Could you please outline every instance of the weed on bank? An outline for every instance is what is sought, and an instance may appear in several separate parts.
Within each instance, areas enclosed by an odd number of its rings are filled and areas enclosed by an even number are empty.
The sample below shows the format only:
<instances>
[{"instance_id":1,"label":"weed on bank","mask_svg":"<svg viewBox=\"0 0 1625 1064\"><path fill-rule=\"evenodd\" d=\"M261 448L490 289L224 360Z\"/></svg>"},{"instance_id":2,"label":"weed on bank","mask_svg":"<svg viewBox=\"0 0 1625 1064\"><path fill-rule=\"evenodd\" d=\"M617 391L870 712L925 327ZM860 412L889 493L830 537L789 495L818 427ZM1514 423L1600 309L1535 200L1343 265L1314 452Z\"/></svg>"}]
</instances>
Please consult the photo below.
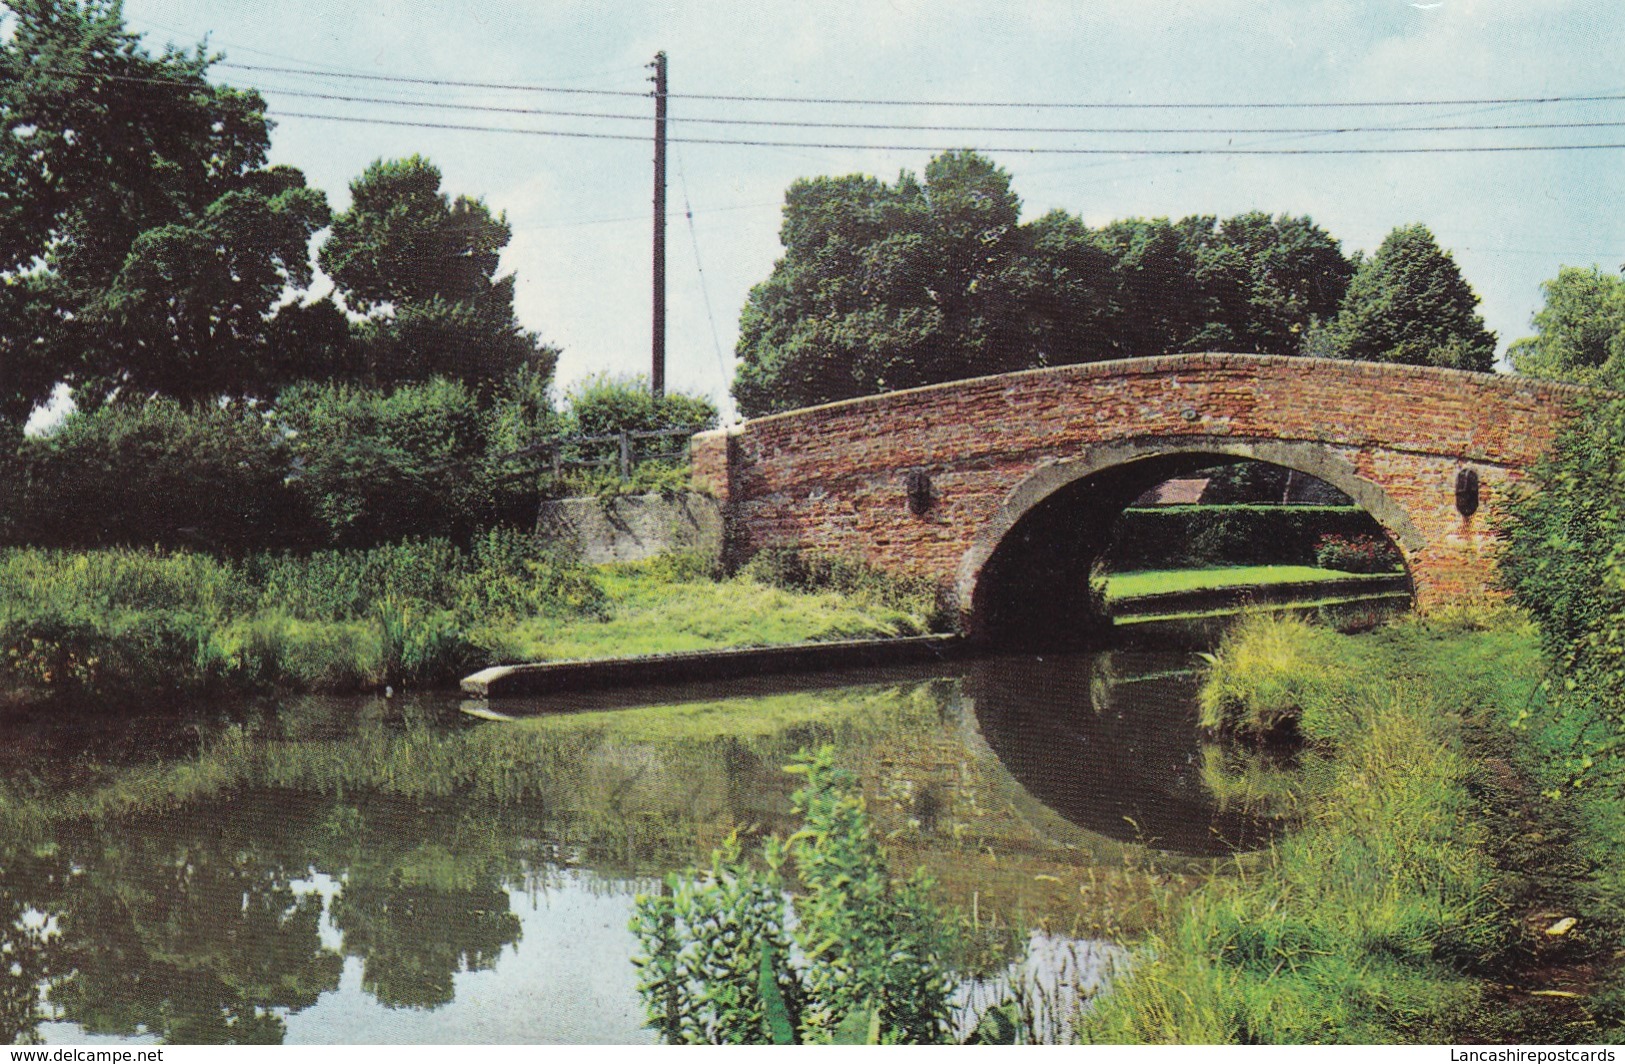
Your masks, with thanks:
<instances>
[{"instance_id":1,"label":"weed on bank","mask_svg":"<svg viewBox=\"0 0 1625 1064\"><path fill-rule=\"evenodd\" d=\"M50 703L113 706L129 700L176 700L243 691L336 692L452 683L478 667L508 661L577 658L918 633L930 626L933 603L925 597L774 585L748 573L726 580L697 558L674 557L593 570L539 551L528 534L507 530L486 533L465 549L443 539L414 540L365 550L255 555L233 562L198 553L119 549L72 552L22 548L0 551L0 707Z\"/></svg>"},{"instance_id":2,"label":"weed on bank","mask_svg":"<svg viewBox=\"0 0 1625 1064\"><path fill-rule=\"evenodd\" d=\"M1550 1038L1593 1041L1619 1033L1617 1000L1602 986L1584 995L1543 985L1557 960L1605 954L1624 909L1618 887L1619 795L1541 797L1531 775L1561 728L1529 710L1544 675L1535 634L1529 625L1504 617L1485 627L1411 619L1366 636L1347 637L1291 620L1260 618L1241 625L1215 654L1201 699L1205 725L1256 742L1289 738L1300 744L1302 766L1288 796L1272 793L1273 802L1290 808L1297 827L1264 852L1237 857L1233 875L1213 878L1143 949L1130 974L1088 1011L1081 1032L1095 1042L1169 1043L1448 1042ZM1567 915L1576 919L1561 945L1547 932ZM1235 767L1215 758L1211 772L1235 775ZM1520 832L1528 846L1508 845Z\"/></svg>"}]
</instances>

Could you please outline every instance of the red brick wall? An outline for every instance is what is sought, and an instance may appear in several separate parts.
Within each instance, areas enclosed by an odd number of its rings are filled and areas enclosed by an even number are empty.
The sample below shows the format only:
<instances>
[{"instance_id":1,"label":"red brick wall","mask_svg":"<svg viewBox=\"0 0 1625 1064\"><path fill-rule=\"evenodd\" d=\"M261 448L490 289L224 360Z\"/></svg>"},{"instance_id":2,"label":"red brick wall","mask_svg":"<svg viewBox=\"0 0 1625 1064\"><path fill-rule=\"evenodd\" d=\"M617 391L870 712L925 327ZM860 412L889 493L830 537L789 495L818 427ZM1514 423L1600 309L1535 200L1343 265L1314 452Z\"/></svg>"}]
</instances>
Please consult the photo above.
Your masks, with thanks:
<instances>
[{"instance_id":1,"label":"red brick wall","mask_svg":"<svg viewBox=\"0 0 1625 1064\"><path fill-rule=\"evenodd\" d=\"M1547 447L1579 392L1572 388L1522 379L1426 368L1278 357L1209 354L1137 359L1009 374L869 397L757 419L731 430L695 437L694 478L727 502L738 550L790 544L865 558L885 567L954 581L977 538L994 525L1012 491L1043 465L1075 457L1093 444L1199 436L1246 441L1306 441L1323 445L1352 464L1360 477L1384 491L1422 535L1406 552L1423 606L1480 597L1491 588L1493 568L1490 520L1506 487ZM1454 509L1454 476L1464 464L1477 468L1483 485L1479 513L1464 519ZM921 517L906 506L904 475L917 468L931 476L935 505Z\"/></svg>"}]
</instances>

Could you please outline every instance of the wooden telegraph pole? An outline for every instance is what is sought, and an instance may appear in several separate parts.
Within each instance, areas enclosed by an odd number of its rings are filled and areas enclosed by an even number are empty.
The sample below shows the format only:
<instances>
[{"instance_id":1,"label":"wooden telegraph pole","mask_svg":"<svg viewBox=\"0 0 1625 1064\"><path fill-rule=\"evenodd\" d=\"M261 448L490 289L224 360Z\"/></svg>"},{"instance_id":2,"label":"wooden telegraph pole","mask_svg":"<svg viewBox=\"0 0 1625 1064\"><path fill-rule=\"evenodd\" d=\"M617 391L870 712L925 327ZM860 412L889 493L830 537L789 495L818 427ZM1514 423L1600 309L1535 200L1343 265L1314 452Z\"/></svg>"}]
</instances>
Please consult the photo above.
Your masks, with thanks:
<instances>
[{"instance_id":1,"label":"wooden telegraph pole","mask_svg":"<svg viewBox=\"0 0 1625 1064\"><path fill-rule=\"evenodd\" d=\"M667 55L661 50L654 59L655 110L653 260L652 347L651 390L655 399L663 397L665 385L665 316L666 154L667 93Z\"/></svg>"}]
</instances>

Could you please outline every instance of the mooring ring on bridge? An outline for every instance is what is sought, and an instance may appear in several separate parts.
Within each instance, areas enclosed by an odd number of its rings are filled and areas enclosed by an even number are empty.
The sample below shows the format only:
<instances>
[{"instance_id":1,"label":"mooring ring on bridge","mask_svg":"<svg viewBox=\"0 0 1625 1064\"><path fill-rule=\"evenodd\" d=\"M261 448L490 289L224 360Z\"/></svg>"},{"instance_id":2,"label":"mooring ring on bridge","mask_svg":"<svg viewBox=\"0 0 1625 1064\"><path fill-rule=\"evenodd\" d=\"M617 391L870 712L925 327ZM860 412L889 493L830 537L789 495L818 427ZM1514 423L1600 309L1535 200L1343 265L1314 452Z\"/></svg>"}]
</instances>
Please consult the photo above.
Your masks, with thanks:
<instances>
[{"instance_id":1,"label":"mooring ring on bridge","mask_svg":"<svg viewBox=\"0 0 1625 1064\"><path fill-rule=\"evenodd\" d=\"M1470 517L1478 510L1480 499L1480 483L1477 469L1466 467L1458 471L1455 482L1455 503L1457 511L1464 517Z\"/></svg>"},{"instance_id":2,"label":"mooring ring on bridge","mask_svg":"<svg viewBox=\"0 0 1625 1064\"><path fill-rule=\"evenodd\" d=\"M907 472L904 479L908 510L916 517L922 516L930 509L933 497L931 479L924 470L915 469Z\"/></svg>"}]
</instances>

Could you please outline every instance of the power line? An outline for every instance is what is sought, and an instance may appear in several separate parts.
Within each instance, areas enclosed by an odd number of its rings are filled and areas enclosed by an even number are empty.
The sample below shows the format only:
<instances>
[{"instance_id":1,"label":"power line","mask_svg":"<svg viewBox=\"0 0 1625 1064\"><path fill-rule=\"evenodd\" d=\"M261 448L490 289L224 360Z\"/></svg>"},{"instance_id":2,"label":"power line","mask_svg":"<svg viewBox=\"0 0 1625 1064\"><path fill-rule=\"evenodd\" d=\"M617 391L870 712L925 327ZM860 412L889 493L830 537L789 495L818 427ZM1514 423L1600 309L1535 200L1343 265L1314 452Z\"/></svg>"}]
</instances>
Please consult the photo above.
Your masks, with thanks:
<instances>
[{"instance_id":1,"label":"power line","mask_svg":"<svg viewBox=\"0 0 1625 1064\"><path fill-rule=\"evenodd\" d=\"M1300 109L1516 105L1624 101L1625 94L1568 95L1427 100L1277 101L1102 102L937 100L778 96L735 94L672 93L669 98L702 101L868 106L1139 110L1267 109ZM346 79L525 92L647 97L651 93L627 90L588 89L518 83L483 82L352 72L325 71L228 62L218 63L223 68Z\"/></svg>"},{"instance_id":2,"label":"power line","mask_svg":"<svg viewBox=\"0 0 1625 1064\"><path fill-rule=\"evenodd\" d=\"M1285 134L1333 135L1359 133L1520 131L1623 127L1625 121L1606 121L1388 126L1384 125L1324 127L1057 127L884 123L864 123L716 117L684 117L681 124L891 131L1058 134L1083 135L1254 135ZM343 95L273 87L258 86L265 93L328 101L491 113L648 122L647 114L566 110Z\"/></svg>"},{"instance_id":3,"label":"power line","mask_svg":"<svg viewBox=\"0 0 1625 1064\"><path fill-rule=\"evenodd\" d=\"M647 98L653 94L645 91L630 90L589 89L585 88L467 81L391 75L354 73L268 66L223 61L217 64L222 68L286 74L433 86L547 93Z\"/></svg>"},{"instance_id":4,"label":"power line","mask_svg":"<svg viewBox=\"0 0 1625 1064\"><path fill-rule=\"evenodd\" d=\"M1591 121L1539 123L1485 123L1426 125L1358 125L1319 127L1091 127L999 126L982 125L838 122L812 120L692 117L681 120L688 124L821 129L839 129L914 132L1025 133L1045 135L1303 135L1316 136L1370 133L1455 132L1494 132L1625 127L1625 121ZM252 90L269 94L337 102L503 114L645 122L649 116L642 114L521 107L313 92L282 87L248 86ZM168 79L40 68L53 73L80 78L170 86L190 90L202 86ZM772 146L795 147L855 147L851 145L806 145L796 142L767 142ZM689 143L734 143L725 140L703 141L691 138ZM567 92L609 91L559 89ZM647 96L642 93L625 92L620 95Z\"/></svg>"},{"instance_id":5,"label":"power line","mask_svg":"<svg viewBox=\"0 0 1625 1064\"><path fill-rule=\"evenodd\" d=\"M597 225L618 224L649 221L646 214L596 218L515 227L515 232L525 232L544 231ZM713 214L746 210L775 209L782 207L782 201L765 201L755 203L706 208L694 213L707 216Z\"/></svg>"},{"instance_id":6,"label":"power line","mask_svg":"<svg viewBox=\"0 0 1625 1064\"><path fill-rule=\"evenodd\" d=\"M731 382L722 351L715 317L713 313L699 248L693 210L686 183L686 174L680 152L676 154L686 217L696 264L697 275L700 283L702 298L712 335L718 365L724 388Z\"/></svg>"},{"instance_id":7,"label":"power line","mask_svg":"<svg viewBox=\"0 0 1625 1064\"><path fill-rule=\"evenodd\" d=\"M1625 94L1602 95L1429 100L1262 102L1229 101L1225 102L1057 102L943 101L833 98L702 94L686 94L681 99L714 101L867 106L965 107L972 108L1145 110L1321 109L1453 106L1528 105L1579 102L1601 102L1625 100Z\"/></svg>"},{"instance_id":8,"label":"power line","mask_svg":"<svg viewBox=\"0 0 1625 1064\"><path fill-rule=\"evenodd\" d=\"M1625 143L1577 144L1277 149L1273 148L1099 148L972 145L943 146L805 142L691 137L670 137L672 143L759 147L800 148L831 150L876 150L938 153L971 148L991 154L1141 156L1271 156L1502 153L1611 150L1625 149ZM457 131L503 133L534 136L646 142L643 135L485 126L286 111L276 111L278 117Z\"/></svg>"}]
</instances>

